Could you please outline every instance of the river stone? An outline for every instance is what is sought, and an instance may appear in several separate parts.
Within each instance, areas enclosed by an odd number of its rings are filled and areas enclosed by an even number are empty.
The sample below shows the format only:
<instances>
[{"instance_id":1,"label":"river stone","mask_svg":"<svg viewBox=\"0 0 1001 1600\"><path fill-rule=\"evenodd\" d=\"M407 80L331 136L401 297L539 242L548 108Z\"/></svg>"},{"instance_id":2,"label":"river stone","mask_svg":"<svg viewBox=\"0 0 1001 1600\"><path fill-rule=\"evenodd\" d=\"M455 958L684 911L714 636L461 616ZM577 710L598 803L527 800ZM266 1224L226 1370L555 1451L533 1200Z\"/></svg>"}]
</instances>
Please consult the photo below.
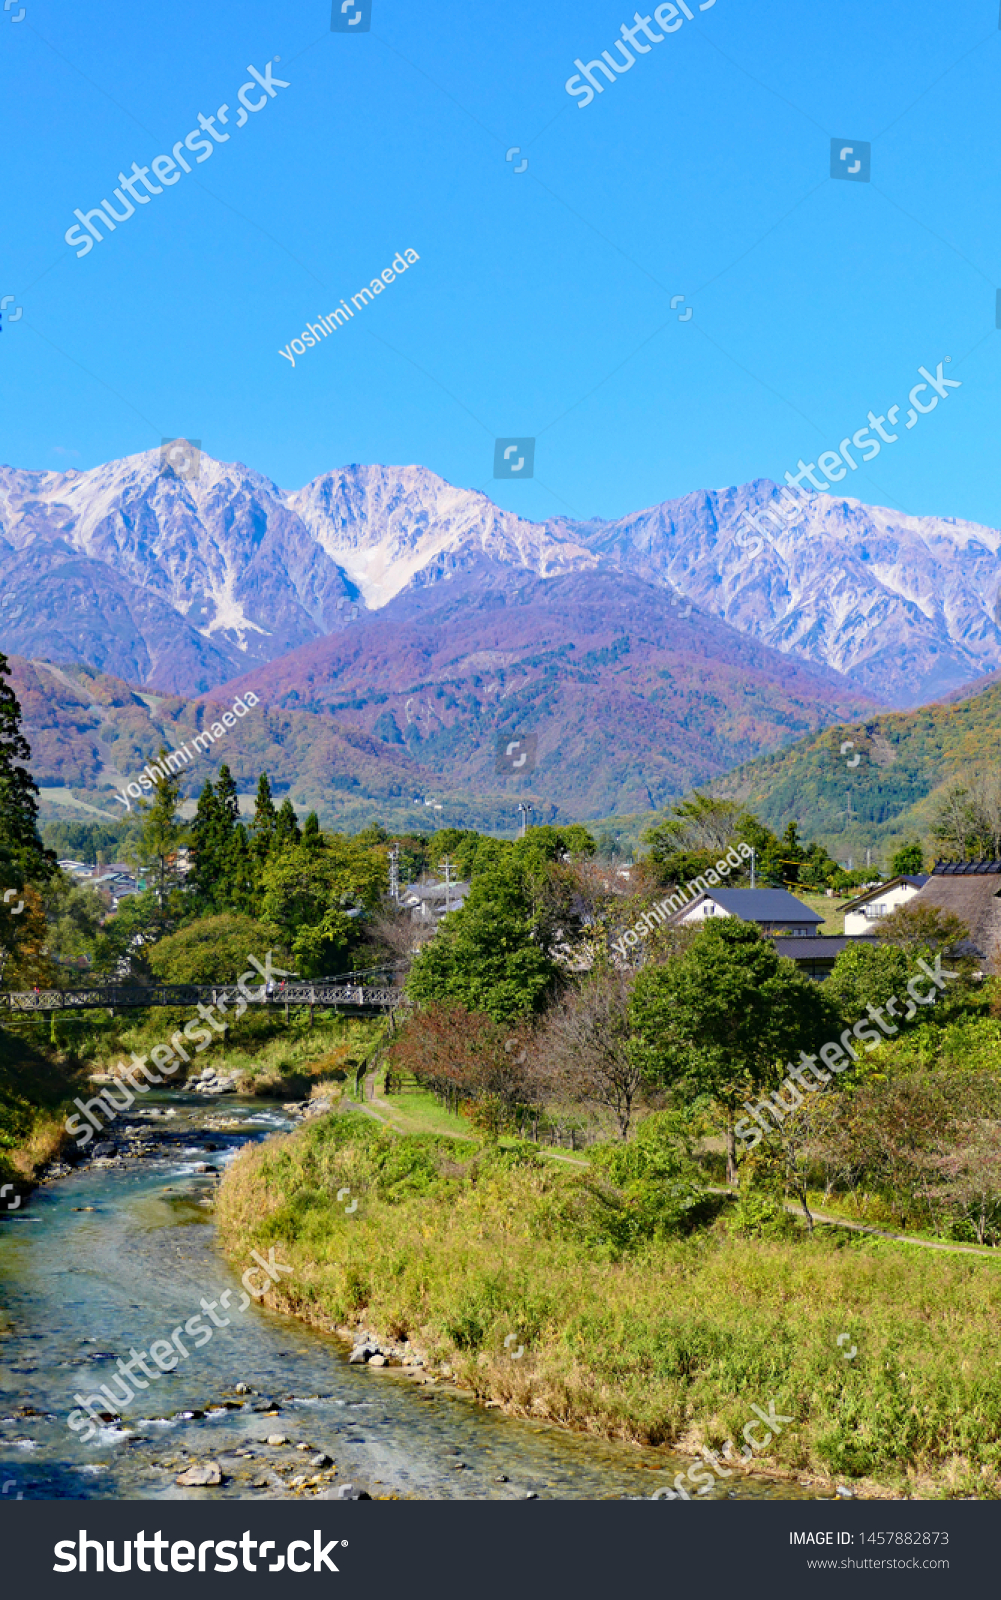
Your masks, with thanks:
<instances>
[{"instance_id":1,"label":"river stone","mask_svg":"<svg viewBox=\"0 0 1001 1600\"><path fill-rule=\"evenodd\" d=\"M103 1141L94 1147L93 1156L101 1158L115 1154L116 1147L113 1141Z\"/></svg>"},{"instance_id":2,"label":"river stone","mask_svg":"<svg viewBox=\"0 0 1001 1600\"><path fill-rule=\"evenodd\" d=\"M320 1453L310 1459L309 1466L324 1469L333 1465L332 1458L323 1453Z\"/></svg>"},{"instance_id":3,"label":"river stone","mask_svg":"<svg viewBox=\"0 0 1001 1600\"><path fill-rule=\"evenodd\" d=\"M348 1482L321 1492L316 1498L327 1500L351 1501L360 1500L370 1500L371 1496L363 1490L359 1490Z\"/></svg>"},{"instance_id":4,"label":"river stone","mask_svg":"<svg viewBox=\"0 0 1001 1600\"><path fill-rule=\"evenodd\" d=\"M350 1354L348 1360L348 1364L365 1364L369 1358L367 1348L360 1347L353 1350Z\"/></svg>"},{"instance_id":5,"label":"river stone","mask_svg":"<svg viewBox=\"0 0 1001 1600\"><path fill-rule=\"evenodd\" d=\"M383 1354L379 1353L369 1357L368 1365L372 1367L383 1367L387 1365L387 1359Z\"/></svg>"},{"instance_id":6,"label":"river stone","mask_svg":"<svg viewBox=\"0 0 1001 1600\"><path fill-rule=\"evenodd\" d=\"M216 1486L222 1483L222 1475L221 1470L217 1462L210 1460L198 1465L192 1466L178 1476L175 1481L178 1486L187 1487L195 1487Z\"/></svg>"},{"instance_id":7,"label":"river stone","mask_svg":"<svg viewBox=\"0 0 1001 1600\"><path fill-rule=\"evenodd\" d=\"M279 1447L287 1445L288 1441L286 1436L279 1434L272 1434L267 1436L266 1443L270 1446Z\"/></svg>"}]
</instances>

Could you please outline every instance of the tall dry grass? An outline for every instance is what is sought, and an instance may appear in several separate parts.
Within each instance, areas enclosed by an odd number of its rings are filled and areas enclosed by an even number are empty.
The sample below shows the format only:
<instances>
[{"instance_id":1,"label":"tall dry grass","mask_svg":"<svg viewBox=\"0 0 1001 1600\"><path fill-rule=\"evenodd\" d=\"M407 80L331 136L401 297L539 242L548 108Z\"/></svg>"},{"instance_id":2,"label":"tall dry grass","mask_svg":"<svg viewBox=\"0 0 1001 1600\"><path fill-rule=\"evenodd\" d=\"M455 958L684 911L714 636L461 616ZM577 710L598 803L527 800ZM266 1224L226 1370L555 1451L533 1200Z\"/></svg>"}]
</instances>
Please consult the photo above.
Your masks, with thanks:
<instances>
[{"instance_id":1,"label":"tall dry grass","mask_svg":"<svg viewBox=\"0 0 1001 1600\"><path fill-rule=\"evenodd\" d=\"M909 1493L997 1497L1001 1488L1001 1373L996 1354L1001 1326L1001 1280L994 1262L880 1244L819 1229L814 1238L743 1238L697 1211L682 1215L665 1188L662 1227L648 1193L618 1192L603 1178L542 1162L524 1147L512 1152L430 1136L398 1137L356 1114L330 1117L240 1156L222 1183L218 1213L224 1246L239 1261L252 1244L278 1244L295 1273L283 1289L287 1308L327 1325L358 1323L419 1344L481 1397L493 1397L515 1410L609 1437L689 1448L740 1440L753 1403L791 1417L764 1457L784 1468L844 1476ZM335 1196L346 1185L360 1205L350 1217Z\"/></svg>"}]
</instances>

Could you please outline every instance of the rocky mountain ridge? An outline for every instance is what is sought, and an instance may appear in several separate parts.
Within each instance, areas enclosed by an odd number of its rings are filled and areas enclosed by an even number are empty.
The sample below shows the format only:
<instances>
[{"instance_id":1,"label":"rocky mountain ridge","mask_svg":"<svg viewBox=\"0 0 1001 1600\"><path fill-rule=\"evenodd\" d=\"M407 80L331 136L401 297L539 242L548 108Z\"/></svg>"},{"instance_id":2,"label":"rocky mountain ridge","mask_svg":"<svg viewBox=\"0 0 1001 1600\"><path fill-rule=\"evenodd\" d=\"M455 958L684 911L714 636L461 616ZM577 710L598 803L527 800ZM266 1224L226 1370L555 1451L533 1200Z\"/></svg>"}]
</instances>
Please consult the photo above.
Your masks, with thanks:
<instances>
[{"instance_id":1,"label":"rocky mountain ridge","mask_svg":"<svg viewBox=\"0 0 1001 1600\"><path fill-rule=\"evenodd\" d=\"M1001 575L999 531L951 519L911 516L830 494L813 494L794 524L778 514L778 491L770 481L695 493L613 520L529 522L421 467L348 466L323 474L299 490L285 491L254 469L200 455L197 474L185 478L150 451L86 471L36 472L0 467L0 646L30 657L88 664L131 682L185 695L203 693L314 640L340 632L397 596L483 569L503 568L547 579L583 571L631 574L665 591L665 606L680 594L737 631L790 656L833 668L882 701L907 707L949 692L1001 666L1001 634L996 616Z\"/></svg>"}]
</instances>

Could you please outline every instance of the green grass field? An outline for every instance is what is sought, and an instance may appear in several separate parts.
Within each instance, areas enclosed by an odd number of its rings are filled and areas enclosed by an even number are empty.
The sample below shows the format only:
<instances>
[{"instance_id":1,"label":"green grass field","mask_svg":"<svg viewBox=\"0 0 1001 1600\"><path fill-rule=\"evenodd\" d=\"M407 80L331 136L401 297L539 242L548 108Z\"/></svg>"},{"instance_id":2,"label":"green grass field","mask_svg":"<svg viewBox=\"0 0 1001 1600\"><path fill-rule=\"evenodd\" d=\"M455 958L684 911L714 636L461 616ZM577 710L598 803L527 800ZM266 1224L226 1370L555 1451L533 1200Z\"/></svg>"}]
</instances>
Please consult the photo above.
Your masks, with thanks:
<instances>
[{"instance_id":1,"label":"green grass field","mask_svg":"<svg viewBox=\"0 0 1001 1600\"><path fill-rule=\"evenodd\" d=\"M821 1226L811 1238L790 1222L772 1238L737 1232L733 1206L722 1198L690 1215L688 1230L660 1225L674 1204L669 1187L618 1190L581 1166L544 1162L527 1146L504 1150L428 1133L401 1135L366 1118L332 1115L240 1157L223 1181L218 1210L222 1242L234 1261L251 1245L279 1244L295 1274L283 1291L286 1308L326 1325L359 1323L420 1345L482 1399L495 1398L514 1411L603 1435L686 1451L740 1439L753 1402L792 1418L761 1460L785 1470L854 1480L861 1492L997 1498L1001 1489L1001 1277L994 1261L897 1246ZM333 1198L344 1183L362 1200L357 1213L346 1219ZM515 1368L503 1341L512 1332L527 1349Z\"/></svg>"}]
</instances>

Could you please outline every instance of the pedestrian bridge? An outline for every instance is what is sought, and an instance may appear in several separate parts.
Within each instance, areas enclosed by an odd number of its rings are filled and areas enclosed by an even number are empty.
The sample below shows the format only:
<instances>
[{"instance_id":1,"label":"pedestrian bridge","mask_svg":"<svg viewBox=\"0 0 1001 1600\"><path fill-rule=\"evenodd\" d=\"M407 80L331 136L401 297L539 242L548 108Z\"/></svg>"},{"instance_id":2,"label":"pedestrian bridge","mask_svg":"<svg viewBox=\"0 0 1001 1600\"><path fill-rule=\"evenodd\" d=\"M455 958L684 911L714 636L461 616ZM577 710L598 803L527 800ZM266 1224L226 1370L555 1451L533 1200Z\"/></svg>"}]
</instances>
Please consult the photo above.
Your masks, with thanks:
<instances>
[{"instance_id":1,"label":"pedestrian bridge","mask_svg":"<svg viewBox=\"0 0 1001 1600\"><path fill-rule=\"evenodd\" d=\"M298 980L275 983L269 996L263 985L241 989L234 985L143 984L133 983L82 985L70 988L0 992L0 1014L77 1009L104 1009L111 1011L165 1007L195 1008L200 1004L217 1008L223 1016L240 1004L267 1007L309 1006L357 1015L391 1013L405 1001L405 991L397 983L346 982L339 980Z\"/></svg>"}]
</instances>

